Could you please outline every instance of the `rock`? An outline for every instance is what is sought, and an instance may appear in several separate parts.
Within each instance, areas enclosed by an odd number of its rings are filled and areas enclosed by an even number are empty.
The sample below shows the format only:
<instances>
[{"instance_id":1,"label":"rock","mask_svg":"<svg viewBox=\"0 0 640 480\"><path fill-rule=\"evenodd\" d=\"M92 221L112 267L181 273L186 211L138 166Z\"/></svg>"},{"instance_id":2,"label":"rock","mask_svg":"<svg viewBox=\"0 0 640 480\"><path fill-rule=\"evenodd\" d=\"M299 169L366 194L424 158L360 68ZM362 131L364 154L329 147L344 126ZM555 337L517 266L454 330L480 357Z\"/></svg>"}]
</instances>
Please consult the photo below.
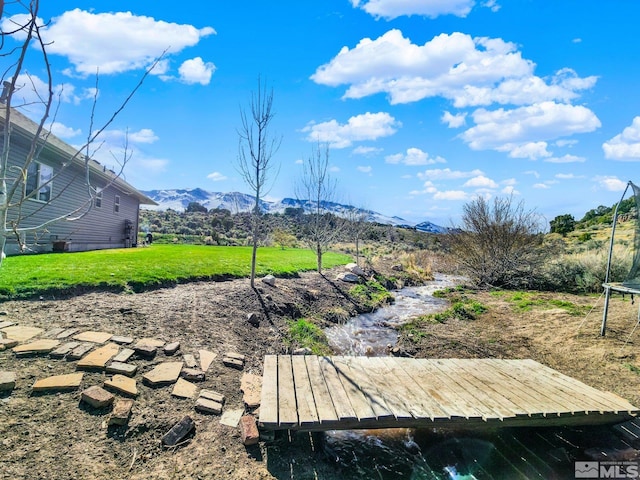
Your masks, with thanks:
<instances>
[{"instance_id":1,"label":"rock","mask_svg":"<svg viewBox=\"0 0 640 480\"><path fill-rule=\"evenodd\" d=\"M118 398L115 402L113 410L111 415L109 419L109 425L125 425L128 423L134 403L133 399L126 399Z\"/></svg>"},{"instance_id":2,"label":"rock","mask_svg":"<svg viewBox=\"0 0 640 480\"><path fill-rule=\"evenodd\" d=\"M110 341L111 341L118 344L130 344L133 342L133 338L131 337L115 335L111 337Z\"/></svg>"},{"instance_id":3,"label":"rock","mask_svg":"<svg viewBox=\"0 0 640 480\"><path fill-rule=\"evenodd\" d=\"M22 326L18 325L14 325L1 329L6 335L8 339L12 339L21 342L27 341L43 332L42 328Z\"/></svg>"},{"instance_id":4,"label":"rock","mask_svg":"<svg viewBox=\"0 0 640 480\"><path fill-rule=\"evenodd\" d=\"M205 350L199 350L200 367L203 372L207 372L210 366L213 362L217 355L216 353ZM195 368L195 366L186 365L190 368Z\"/></svg>"},{"instance_id":5,"label":"rock","mask_svg":"<svg viewBox=\"0 0 640 480\"><path fill-rule=\"evenodd\" d=\"M201 370L189 368L183 368L180 373L180 376L186 380L191 381L201 382L205 380L205 373Z\"/></svg>"},{"instance_id":6,"label":"rock","mask_svg":"<svg viewBox=\"0 0 640 480\"><path fill-rule=\"evenodd\" d=\"M196 360L194 355L190 354L184 354L183 357L184 363L187 367L192 368L197 368L198 364ZM204 367L203 370L205 370Z\"/></svg>"},{"instance_id":7,"label":"rock","mask_svg":"<svg viewBox=\"0 0 640 480\"><path fill-rule=\"evenodd\" d=\"M160 386L175 383L179 377L183 366L183 361L178 362L163 362L158 365L152 370L143 375L143 380L147 385L154 386Z\"/></svg>"},{"instance_id":8,"label":"rock","mask_svg":"<svg viewBox=\"0 0 640 480\"><path fill-rule=\"evenodd\" d=\"M274 287L276 282L276 278L272 275L269 274L262 278L262 282L272 287Z\"/></svg>"},{"instance_id":9,"label":"rock","mask_svg":"<svg viewBox=\"0 0 640 480\"><path fill-rule=\"evenodd\" d=\"M247 373L243 373L241 380L241 384L240 388L243 393L243 402L250 408L256 408L260 406L262 385L262 377L258 375Z\"/></svg>"},{"instance_id":10,"label":"rock","mask_svg":"<svg viewBox=\"0 0 640 480\"><path fill-rule=\"evenodd\" d=\"M68 328L56 336L56 338L61 340L69 337L73 335L79 331L77 328Z\"/></svg>"},{"instance_id":11,"label":"rock","mask_svg":"<svg viewBox=\"0 0 640 480\"><path fill-rule=\"evenodd\" d=\"M7 349L12 348L18 345L18 341L13 339L7 338L3 338L5 339L0 339L0 351Z\"/></svg>"},{"instance_id":12,"label":"rock","mask_svg":"<svg viewBox=\"0 0 640 480\"><path fill-rule=\"evenodd\" d=\"M113 335L110 333L94 331L87 331L78 334L73 337L75 340L83 342L88 342L100 344L103 344L109 340Z\"/></svg>"},{"instance_id":13,"label":"rock","mask_svg":"<svg viewBox=\"0 0 640 480\"><path fill-rule=\"evenodd\" d=\"M243 408L238 409L229 409L225 410L220 418L219 423L233 428L237 427L241 417L245 413Z\"/></svg>"},{"instance_id":14,"label":"rock","mask_svg":"<svg viewBox=\"0 0 640 480\"><path fill-rule=\"evenodd\" d=\"M236 368L237 369L242 370L244 366L244 363L239 360L232 358L225 357L224 359L223 357L223 364L228 367Z\"/></svg>"},{"instance_id":15,"label":"rock","mask_svg":"<svg viewBox=\"0 0 640 480\"><path fill-rule=\"evenodd\" d=\"M0 392L9 391L13 390L15 388L16 378L16 374L13 372L4 371L0 371Z\"/></svg>"},{"instance_id":16,"label":"rock","mask_svg":"<svg viewBox=\"0 0 640 480\"><path fill-rule=\"evenodd\" d=\"M250 415L245 415L241 417L240 422L241 437L242 441L245 446L254 445L258 443L259 439L259 434L256 422L254 417Z\"/></svg>"},{"instance_id":17,"label":"rock","mask_svg":"<svg viewBox=\"0 0 640 480\"><path fill-rule=\"evenodd\" d=\"M145 358L150 359L154 358L157 352L157 347L151 345L145 344L136 344L133 348L136 354L140 356Z\"/></svg>"},{"instance_id":18,"label":"rock","mask_svg":"<svg viewBox=\"0 0 640 480\"><path fill-rule=\"evenodd\" d=\"M107 388L127 395L136 396L138 395L137 384L135 379L124 376L125 375L116 374L110 379L105 380L104 385Z\"/></svg>"},{"instance_id":19,"label":"rock","mask_svg":"<svg viewBox=\"0 0 640 480\"><path fill-rule=\"evenodd\" d=\"M15 322L9 321L3 321L1 322L0 323L0 329L4 329L8 327L16 325L15 324Z\"/></svg>"},{"instance_id":20,"label":"rock","mask_svg":"<svg viewBox=\"0 0 640 480\"><path fill-rule=\"evenodd\" d=\"M348 272L347 272L339 274L336 278L336 281L341 281L349 283L358 283L359 279L358 275Z\"/></svg>"},{"instance_id":21,"label":"rock","mask_svg":"<svg viewBox=\"0 0 640 480\"><path fill-rule=\"evenodd\" d=\"M178 342L171 342L173 343L166 344L163 348L165 355L174 355L180 347L180 343Z\"/></svg>"},{"instance_id":22,"label":"rock","mask_svg":"<svg viewBox=\"0 0 640 480\"><path fill-rule=\"evenodd\" d=\"M80 386L84 373L73 373L69 374L53 376L42 379L35 382L32 388L34 392L49 391L59 391L76 389Z\"/></svg>"},{"instance_id":23,"label":"rock","mask_svg":"<svg viewBox=\"0 0 640 480\"><path fill-rule=\"evenodd\" d=\"M171 395L181 398L194 398L198 389L196 385L186 380L179 378L175 384L171 393Z\"/></svg>"},{"instance_id":24,"label":"rock","mask_svg":"<svg viewBox=\"0 0 640 480\"><path fill-rule=\"evenodd\" d=\"M312 350L310 348L306 347L301 347L303 348L298 348L294 350L293 350L292 354L295 355L310 355L312 354Z\"/></svg>"},{"instance_id":25,"label":"rock","mask_svg":"<svg viewBox=\"0 0 640 480\"><path fill-rule=\"evenodd\" d=\"M203 413L220 414L222 411L223 406L219 403L200 396L196 402L195 407L196 411Z\"/></svg>"},{"instance_id":26,"label":"rock","mask_svg":"<svg viewBox=\"0 0 640 480\"><path fill-rule=\"evenodd\" d=\"M143 338L138 341L134 347L134 350L137 346L146 345L152 346L156 348L160 348L164 346L166 342L162 340L151 338Z\"/></svg>"},{"instance_id":27,"label":"rock","mask_svg":"<svg viewBox=\"0 0 640 480\"><path fill-rule=\"evenodd\" d=\"M77 364L77 369L84 369L88 370L97 369L104 369L106 365L118 352L120 347L112 342L91 352L79 360Z\"/></svg>"},{"instance_id":28,"label":"rock","mask_svg":"<svg viewBox=\"0 0 640 480\"><path fill-rule=\"evenodd\" d=\"M112 362L125 363L132 357L135 352L133 349L125 348L112 358Z\"/></svg>"},{"instance_id":29,"label":"rock","mask_svg":"<svg viewBox=\"0 0 640 480\"><path fill-rule=\"evenodd\" d=\"M19 345L14 347L12 351L18 356L35 355L37 354L48 353L57 347L61 343L57 340L47 339L39 340L25 344Z\"/></svg>"},{"instance_id":30,"label":"rock","mask_svg":"<svg viewBox=\"0 0 640 480\"><path fill-rule=\"evenodd\" d=\"M402 264L396 264L391 267L391 270L396 271L400 271L400 272L404 270L404 268Z\"/></svg>"},{"instance_id":31,"label":"rock","mask_svg":"<svg viewBox=\"0 0 640 480\"><path fill-rule=\"evenodd\" d=\"M78 360L94 348L95 344L93 343L82 343L70 352L66 356L66 361L73 361Z\"/></svg>"},{"instance_id":32,"label":"rock","mask_svg":"<svg viewBox=\"0 0 640 480\"><path fill-rule=\"evenodd\" d=\"M364 271L355 263L350 263L344 266L347 271L359 276L363 276L364 278L365 274Z\"/></svg>"},{"instance_id":33,"label":"rock","mask_svg":"<svg viewBox=\"0 0 640 480\"><path fill-rule=\"evenodd\" d=\"M174 446L181 442L191 431L195 429L195 424L193 420L189 416L185 416L184 418L177 423L163 436L162 440L162 444L166 446Z\"/></svg>"},{"instance_id":34,"label":"rock","mask_svg":"<svg viewBox=\"0 0 640 480\"><path fill-rule=\"evenodd\" d=\"M50 330L49 330L42 335L45 338L52 338L56 337L66 329L64 328L54 328Z\"/></svg>"},{"instance_id":35,"label":"rock","mask_svg":"<svg viewBox=\"0 0 640 480\"><path fill-rule=\"evenodd\" d=\"M256 313L257 312L252 312L247 315L247 322L256 327L259 326L260 322L260 314Z\"/></svg>"},{"instance_id":36,"label":"rock","mask_svg":"<svg viewBox=\"0 0 640 480\"><path fill-rule=\"evenodd\" d=\"M214 401L221 404L224 404L225 400L225 399L224 395L219 393L212 390L203 389L200 393L199 397Z\"/></svg>"},{"instance_id":37,"label":"rock","mask_svg":"<svg viewBox=\"0 0 640 480\"><path fill-rule=\"evenodd\" d=\"M114 400L114 395L102 388L94 385L82 391L81 396L81 401L86 403L95 408L103 408L108 406L112 404Z\"/></svg>"},{"instance_id":38,"label":"rock","mask_svg":"<svg viewBox=\"0 0 640 480\"><path fill-rule=\"evenodd\" d=\"M61 345L49 353L49 356L53 358L64 358L68 354L74 349L80 346L80 342L73 341L71 342L67 342Z\"/></svg>"},{"instance_id":39,"label":"rock","mask_svg":"<svg viewBox=\"0 0 640 480\"><path fill-rule=\"evenodd\" d=\"M137 365L120 362L112 361L106 368L107 373L119 374L124 375L129 377L133 377L137 371Z\"/></svg>"},{"instance_id":40,"label":"rock","mask_svg":"<svg viewBox=\"0 0 640 480\"><path fill-rule=\"evenodd\" d=\"M225 353L225 357L230 358L236 359L244 363L246 357L242 354L240 354L236 352L228 351L230 352Z\"/></svg>"}]
</instances>

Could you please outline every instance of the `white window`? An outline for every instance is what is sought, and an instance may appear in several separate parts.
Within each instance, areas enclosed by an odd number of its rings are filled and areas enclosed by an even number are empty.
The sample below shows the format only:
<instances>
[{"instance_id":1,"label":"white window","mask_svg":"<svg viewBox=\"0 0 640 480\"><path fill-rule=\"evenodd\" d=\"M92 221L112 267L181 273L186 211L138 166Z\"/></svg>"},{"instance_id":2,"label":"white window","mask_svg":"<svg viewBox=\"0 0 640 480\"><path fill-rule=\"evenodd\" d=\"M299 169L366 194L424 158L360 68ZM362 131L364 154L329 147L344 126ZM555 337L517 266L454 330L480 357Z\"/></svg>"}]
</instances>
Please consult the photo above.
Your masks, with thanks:
<instances>
[{"instance_id":1,"label":"white window","mask_svg":"<svg viewBox=\"0 0 640 480\"><path fill-rule=\"evenodd\" d=\"M103 193L102 189L96 189L95 203L95 207L97 208L101 208L102 204Z\"/></svg>"},{"instance_id":2,"label":"white window","mask_svg":"<svg viewBox=\"0 0 640 480\"><path fill-rule=\"evenodd\" d=\"M119 195L115 195L114 206L114 211L115 213L119 213L120 209L120 197Z\"/></svg>"},{"instance_id":3,"label":"white window","mask_svg":"<svg viewBox=\"0 0 640 480\"><path fill-rule=\"evenodd\" d=\"M35 199L40 201L47 202L51 200L52 185L51 181L53 174L53 168L47 165L36 162L32 162L27 169L27 175L25 187L25 196L30 196L29 198Z\"/></svg>"}]
</instances>

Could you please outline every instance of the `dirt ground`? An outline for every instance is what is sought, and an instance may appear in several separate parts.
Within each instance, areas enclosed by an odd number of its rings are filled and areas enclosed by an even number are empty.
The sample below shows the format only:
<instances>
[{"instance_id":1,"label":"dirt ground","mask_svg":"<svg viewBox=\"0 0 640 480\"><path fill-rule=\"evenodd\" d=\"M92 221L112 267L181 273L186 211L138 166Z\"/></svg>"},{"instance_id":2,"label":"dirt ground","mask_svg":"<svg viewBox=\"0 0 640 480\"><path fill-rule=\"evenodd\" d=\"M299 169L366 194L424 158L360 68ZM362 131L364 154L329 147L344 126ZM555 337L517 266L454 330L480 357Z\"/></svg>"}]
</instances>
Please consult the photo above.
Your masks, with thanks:
<instances>
[{"instance_id":1,"label":"dirt ground","mask_svg":"<svg viewBox=\"0 0 640 480\"><path fill-rule=\"evenodd\" d=\"M312 452L270 448L267 441L252 447L242 446L239 430L219 424L219 416L196 413L192 401L171 397L170 387L152 388L142 385L141 376L155 365L170 358L161 353L152 360L134 359L140 370L136 375L139 391L128 427L107 427L108 412L93 409L80 403L80 391L92 385L101 385L106 377L105 373L86 373L80 389L72 392L35 395L30 390L34 382L42 377L75 372L75 363L42 356L17 359L11 351L0 352L0 371L14 371L18 378L14 391L0 395L0 478L15 479L276 479L292 478L293 464L305 462ZM137 294L90 293L69 298L45 298L29 301L13 301L0 304L1 319L48 330L59 327L101 331L137 338L150 337L181 344L180 353L195 353L202 348L218 353L201 387L215 390L226 395L225 408L243 408L240 379L243 372L222 365L222 355L231 350L247 356L244 372L261 374L263 355L286 352L283 337L287 318L300 317L319 310L340 308L354 314L356 309L338 285L312 273L304 273L298 278L278 279L275 288L259 283L259 296L245 280L194 283ZM614 392L640 406L640 360L637 356L640 330L630 335L637 320L637 305L617 296L612 299L607 337L599 336L603 300L592 296L552 295L594 310L588 315L570 316L565 310L534 307L530 312L518 313L506 298L477 292L476 299L487 306L489 311L474 321L451 321L427 326L427 335L419 339L402 337L399 345L404 352L419 357L458 357L532 358L593 386ZM196 421L196 434L178 448L162 448L161 437L186 414ZM249 312L260 312L262 319L258 328L246 322Z\"/></svg>"}]
</instances>

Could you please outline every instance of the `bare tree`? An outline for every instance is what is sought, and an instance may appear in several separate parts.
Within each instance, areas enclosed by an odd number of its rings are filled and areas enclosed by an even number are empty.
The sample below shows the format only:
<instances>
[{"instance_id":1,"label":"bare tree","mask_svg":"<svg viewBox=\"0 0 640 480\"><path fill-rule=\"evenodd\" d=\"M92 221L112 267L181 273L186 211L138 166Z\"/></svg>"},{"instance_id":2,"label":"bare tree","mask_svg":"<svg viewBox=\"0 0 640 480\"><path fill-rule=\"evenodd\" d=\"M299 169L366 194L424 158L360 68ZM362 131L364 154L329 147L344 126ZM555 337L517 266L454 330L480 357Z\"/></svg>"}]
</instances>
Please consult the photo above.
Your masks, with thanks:
<instances>
[{"instance_id":1,"label":"bare tree","mask_svg":"<svg viewBox=\"0 0 640 480\"><path fill-rule=\"evenodd\" d=\"M369 226L369 222L370 212L364 208L352 207L346 213L346 219L348 222L348 233L353 240L355 245L356 264L360 265L359 261L360 253L360 242L363 235Z\"/></svg>"},{"instance_id":2,"label":"bare tree","mask_svg":"<svg viewBox=\"0 0 640 480\"><path fill-rule=\"evenodd\" d=\"M35 189L26 189L31 167L36 165L43 150L51 143L58 142L46 127L55 121L58 104L54 91L52 71L47 52L47 44L42 37L38 14L40 4L39 0L14 3L25 8L20 23L16 23L10 30L1 32L0 56L12 64L2 73L3 92L0 98L0 136L2 143L0 158L0 259L1 264L7 240L10 236L15 239L21 251L27 250L27 234L32 235L35 240L51 225L58 222L79 220L90 212L100 191L92 184L90 164L92 155L101 147L97 139L122 111L164 54L159 57L147 70L127 97L105 122L99 128L95 124L95 116L98 94L98 79L97 74L88 133L84 145L68 158L60 168L39 175L41 180ZM59 200L66 187L61 188L56 195L50 195L35 208L26 201L35 198L48 188L65 170L80 167L87 197L79 204L61 206ZM17 151L15 142L12 143L12 124L21 122L33 123L35 127L23 158ZM44 91L36 87L36 80L25 71L26 58L33 53L38 53L46 76ZM41 112L38 121L32 122L21 115L15 108L27 106L25 102L19 102L19 92L23 89L31 90L30 95L38 99L28 104ZM118 161L119 169L113 172L110 183L103 185L102 189L108 188L119 178L130 157L130 152L125 139L124 154ZM38 212L56 203L56 214L44 221L36 221ZM17 48L5 51L6 40L12 36L23 39ZM0 8L0 18L3 12Z\"/></svg>"},{"instance_id":3,"label":"bare tree","mask_svg":"<svg viewBox=\"0 0 640 480\"><path fill-rule=\"evenodd\" d=\"M275 165L273 159L281 144L281 137L272 135L270 126L275 114L273 110L273 90L267 91L266 85L258 77L258 90L251 93L250 108L250 114L241 108L241 127L238 131L239 139L238 167L244 181L251 189L254 195L255 203L252 212L252 232L251 287L254 288L255 282L255 269L261 222L261 210L260 203L262 199L268 192L267 183L274 172ZM278 175L276 170L274 177Z\"/></svg>"},{"instance_id":4,"label":"bare tree","mask_svg":"<svg viewBox=\"0 0 640 480\"><path fill-rule=\"evenodd\" d=\"M522 201L515 204L511 196L504 198L496 197L491 203L483 197L479 197L463 206L462 228L451 230L448 236L451 251L464 270L477 285L485 287L522 288L531 286L547 258L547 252L543 246L542 219L534 210L526 210Z\"/></svg>"},{"instance_id":5,"label":"bare tree","mask_svg":"<svg viewBox=\"0 0 640 480\"><path fill-rule=\"evenodd\" d=\"M317 144L311 155L303 164L303 174L296 188L297 198L306 202L305 210L309 212L310 217L303 230L305 242L316 255L318 273L322 273L322 256L337 240L344 229L345 220L328 212L326 207L335 200L337 182L331 178L329 171L329 146Z\"/></svg>"}]
</instances>

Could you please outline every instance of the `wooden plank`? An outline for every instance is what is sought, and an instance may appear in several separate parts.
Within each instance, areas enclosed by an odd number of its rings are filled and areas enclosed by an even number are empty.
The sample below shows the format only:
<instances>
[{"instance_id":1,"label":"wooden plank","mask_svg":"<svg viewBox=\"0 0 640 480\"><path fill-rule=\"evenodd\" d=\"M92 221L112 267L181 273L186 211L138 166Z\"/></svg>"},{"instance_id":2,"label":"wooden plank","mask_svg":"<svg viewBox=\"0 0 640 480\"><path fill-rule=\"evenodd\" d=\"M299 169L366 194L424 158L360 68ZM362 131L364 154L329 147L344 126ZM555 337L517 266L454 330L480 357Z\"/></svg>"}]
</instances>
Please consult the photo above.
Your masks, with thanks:
<instances>
[{"instance_id":1,"label":"wooden plank","mask_svg":"<svg viewBox=\"0 0 640 480\"><path fill-rule=\"evenodd\" d=\"M334 407L332 398L324 378L321 371L317 356L309 355L305 355L304 358L309 376L312 393L316 407L319 423L323 425L331 424L338 421L338 416Z\"/></svg>"},{"instance_id":2,"label":"wooden plank","mask_svg":"<svg viewBox=\"0 0 640 480\"><path fill-rule=\"evenodd\" d=\"M278 425L284 427L292 427L298 425L297 405L296 400L294 380L290 356L283 355L278 357Z\"/></svg>"},{"instance_id":3,"label":"wooden plank","mask_svg":"<svg viewBox=\"0 0 640 480\"><path fill-rule=\"evenodd\" d=\"M411 413L409 406L405 403L407 397L402 395L401 386L396 378L380 357L369 357L367 366L369 374L378 386L381 395L383 395L386 404L393 414L395 418L400 420L415 418L417 417ZM425 411L421 417L428 418L428 414Z\"/></svg>"},{"instance_id":4,"label":"wooden plank","mask_svg":"<svg viewBox=\"0 0 640 480\"><path fill-rule=\"evenodd\" d=\"M350 403L349 398L332 363L330 361L329 357L319 357L319 366L331 396L332 402L338 418L341 422L353 420L357 419L356 413Z\"/></svg>"},{"instance_id":5,"label":"wooden plank","mask_svg":"<svg viewBox=\"0 0 640 480\"><path fill-rule=\"evenodd\" d=\"M343 361L343 357L337 356L330 359L336 371L345 391L349 398L350 403L359 421L374 419L377 418L372 407L357 383L354 375L350 370L348 364Z\"/></svg>"},{"instance_id":6,"label":"wooden plank","mask_svg":"<svg viewBox=\"0 0 640 480\"><path fill-rule=\"evenodd\" d=\"M304 356L294 355L291 360L293 371L295 390L297 405L298 422L300 426L306 426L319 423L319 421L309 377L304 359Z\"/></svg>"},{"instance_id":7,"label":"wooden plank","mask_svg":"<svg viewBox=\"0 0 640 480\"><path fill-rule=\"evenodd\" d=\"M383 395L380 391L375 381L370 378L369 357L339 357L344 365L348 366L350 375L352 376L354 382L359 388L368 401L369 405L373 411L376 419L396 418L387 404Z\"/></svg>"},{"instance_id":8,"label":"wooden plank","mask_svg":"<svg viewBox=\"0 0 640 480\"><path fill-rule=\"evenodd\" d=\"M278 363L276 355L266 355L264 359L263 376L259 422L265 425L274 426L278 424L278 387L277 383L278 375Z\"/></svg>"}]
</instances>

